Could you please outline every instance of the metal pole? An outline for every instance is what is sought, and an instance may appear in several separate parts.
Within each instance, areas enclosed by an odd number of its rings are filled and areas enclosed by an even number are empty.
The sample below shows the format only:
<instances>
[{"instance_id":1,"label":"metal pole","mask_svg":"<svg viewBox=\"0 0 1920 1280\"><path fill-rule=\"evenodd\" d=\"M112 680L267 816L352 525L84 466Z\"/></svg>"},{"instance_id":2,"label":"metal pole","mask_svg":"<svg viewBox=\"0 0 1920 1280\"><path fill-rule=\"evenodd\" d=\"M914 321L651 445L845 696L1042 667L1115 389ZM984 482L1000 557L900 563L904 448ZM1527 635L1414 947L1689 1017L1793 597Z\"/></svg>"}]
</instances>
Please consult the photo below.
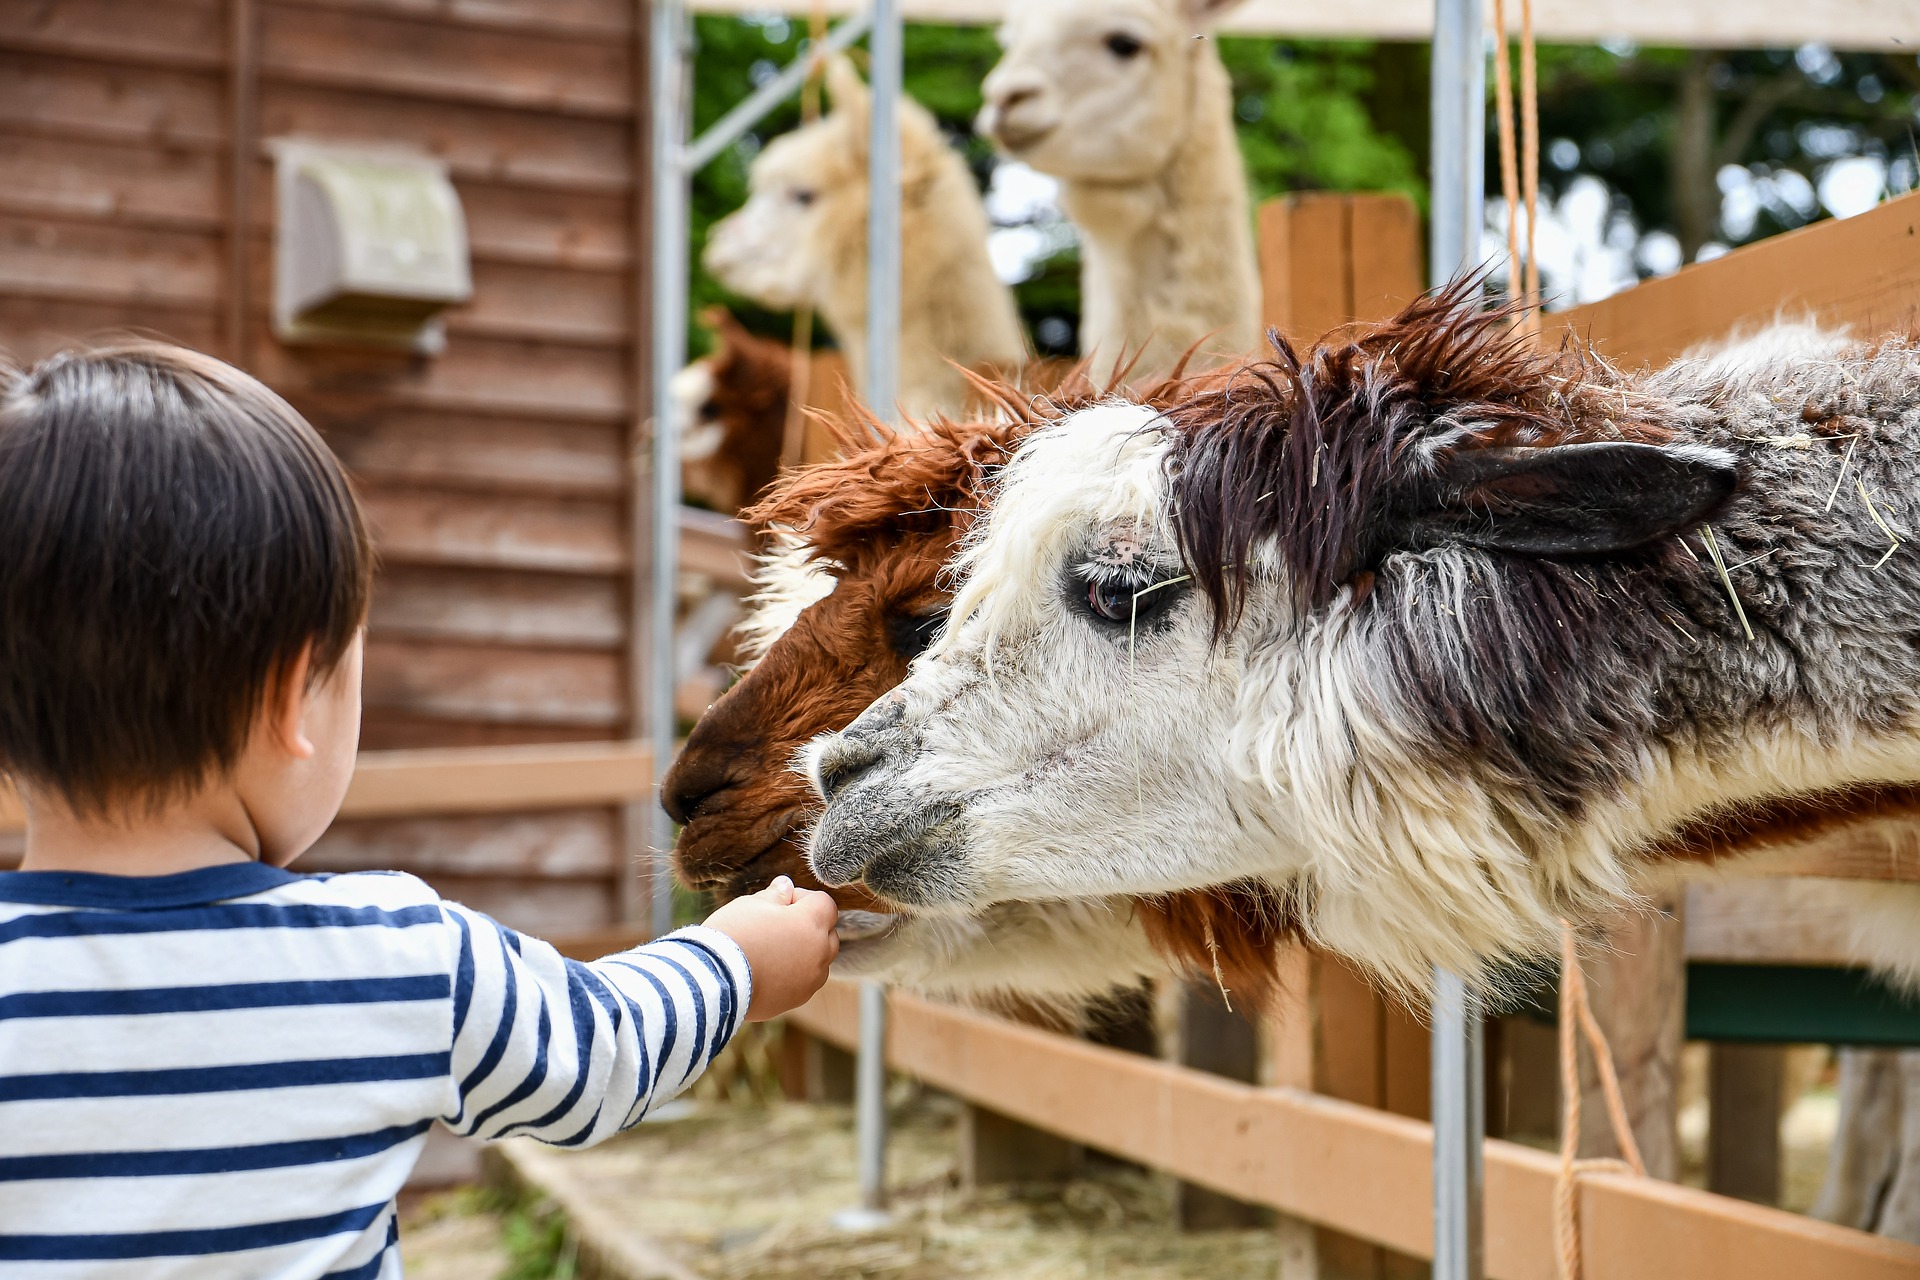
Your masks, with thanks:
<instances>
[{"instance_id":1,"label":"metal pole","mask_svg":"<svg viewBox=\"0 0 1920 1280\"><path fill-rule=\"evenodd\" d=\"M1480 1280L1484 1274L1484 1035L1478 1000L1458 975L1436 969L1432 1002L1431 1108L1433 1120L1434 1280ZM1436 0L1431 82L1432 137L1430 280L1436 287L1477 266L1483 213L1485 142L1485 49L1481 0Z\"/></svg>"},{"instance_id":2,"label":"metal pole","mask_svg":"<svg viewBox=\"0 0 1920 1280\"><path fill-rule=\"evenodd\" d=\"M809 41L792 62L710 126L686 147L685 166L690 173L697 172L755 125L776 106L801 88L818 58L845 51L869 30L872 14L865 12L851 16L830 31L817 52Z\"/></svg>"},{"instance_id":3,"label":"metal pole","mask_svg":"<svg viewBox=\"0 0 1920 1280\"><path fill-rule=\"evenodd\" d=\"M870 52L870 102L866 399L875 413L890 421L897 413L901 254L899 99L902 91L902 32L898 0L873 0ZM864 982L860 998L860 1040L856 1071L856 1117L861 1206L838 1220L845 1227L872 1227L887 1222L885 1172L887 1121L885 1109L885 1059L886 989L878 983Z\"/></svg>"},{"instance_id":4,"label":"metal pole","mask_svg":"<svg viewBox=\"0 0 1920 1280\"><path fill-rule=\"evenodd\" d=\"M897 414L901 259L901 190L898 109L902 80L902 35L898 0L873 0L871 41L867 323L867 401L882 419L893 420Z\"/></svg>"},{"instance_id":5,"label":"metal pole","mask_svg":"<svg viewBox=\"0 0 1920 1280\"><path fill-rule=\"evenodd\" d=\"M658 785L672 757L676 734L674 702L679 513L681 500L678 442L673 427L672 379L685 363L688 236L689 174L682 157L685 139L687 25L682 0L652 0L649 65L652 126L652 522L649 665L646 701L655 801L650 810L651 885L650 928L656 937L672 929L672 823L658 802Z\"/></svg>"},{"instance_id":6,"label":"metal pole","mask_svg":"<svg viewBox=\"0 0 1920 1280\"><path fill-rule=\"evenodd\" d=\"M885 1111L885 1039L887 1016L887 990L878 982L862 982L860 990L860 1034L856 1082L857 1125L861 1210L885 1217L886 1199L885 1163L887 1130Z\"/></svg>"}]
</instances>

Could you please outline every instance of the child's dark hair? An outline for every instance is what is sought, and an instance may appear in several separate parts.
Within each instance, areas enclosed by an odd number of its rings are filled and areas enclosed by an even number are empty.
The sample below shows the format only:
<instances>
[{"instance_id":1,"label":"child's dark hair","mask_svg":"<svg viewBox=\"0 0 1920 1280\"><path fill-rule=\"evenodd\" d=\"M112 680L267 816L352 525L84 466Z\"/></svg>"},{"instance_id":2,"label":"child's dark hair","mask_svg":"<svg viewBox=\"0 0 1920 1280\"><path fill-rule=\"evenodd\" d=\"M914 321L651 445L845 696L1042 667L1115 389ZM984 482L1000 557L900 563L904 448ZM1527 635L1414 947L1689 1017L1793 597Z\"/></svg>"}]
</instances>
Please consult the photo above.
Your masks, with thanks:
<instances>
[{"instance_id":1,"label":"child's dark hair","mask_svg":"<svg viewBox=\"0 0 1920 1280\"><path fill-rule=\"evenodd\" d=\"M188 792L236 762L263 705L310 642L312 680L331 672L348 650L367 612L373 555L354 495L337 461L312 427L283 400L253 378L211 357L157 342L134 342L57 355L10 379L0 372L0 771L50 791L78 812L102 812L132 799L156 800Z\"/></svg>"}]
</instances>

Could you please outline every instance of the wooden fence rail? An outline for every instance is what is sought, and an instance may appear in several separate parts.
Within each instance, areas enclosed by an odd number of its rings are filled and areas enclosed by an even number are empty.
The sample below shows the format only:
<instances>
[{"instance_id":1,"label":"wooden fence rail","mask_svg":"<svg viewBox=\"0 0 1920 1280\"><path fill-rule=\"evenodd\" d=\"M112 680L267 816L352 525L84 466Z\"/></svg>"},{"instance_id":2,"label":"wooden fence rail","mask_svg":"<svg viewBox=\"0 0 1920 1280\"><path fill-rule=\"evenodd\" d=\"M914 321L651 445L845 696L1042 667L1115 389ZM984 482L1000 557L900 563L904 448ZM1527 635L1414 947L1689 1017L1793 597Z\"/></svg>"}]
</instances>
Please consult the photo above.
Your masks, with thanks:
<instances>
[{"instance_id":1,"label":"wooden fence rail","mask_svg":"<svg viewBox=\"0 0 1920 1280\"><path fill-rule=\"evenodd\" d=\"M886 1053L891 1067L1004 1115L1251 1202L1263 1204L1410 1255L1431 1257L1431 1129L1425 1123L1290 1088L1259 1088L895 993L892 997ZM1652 1179L1594 1174L1583 1179L1579 1197L1585 1275L1591 1280L1796 1280L1820 1275L1862 1280L1910 1279L1920 1267L1920 1248ZM1544 1153L1497 1140L1487 1143L1487 1273L1496 1280L1553 1280L1557 1273L1551 1211L1557 1160ZM834 982L790 1018L808 1033L849 1048L857 1041L858 1013L854 988Z\"/></svg>"}]
</instances>

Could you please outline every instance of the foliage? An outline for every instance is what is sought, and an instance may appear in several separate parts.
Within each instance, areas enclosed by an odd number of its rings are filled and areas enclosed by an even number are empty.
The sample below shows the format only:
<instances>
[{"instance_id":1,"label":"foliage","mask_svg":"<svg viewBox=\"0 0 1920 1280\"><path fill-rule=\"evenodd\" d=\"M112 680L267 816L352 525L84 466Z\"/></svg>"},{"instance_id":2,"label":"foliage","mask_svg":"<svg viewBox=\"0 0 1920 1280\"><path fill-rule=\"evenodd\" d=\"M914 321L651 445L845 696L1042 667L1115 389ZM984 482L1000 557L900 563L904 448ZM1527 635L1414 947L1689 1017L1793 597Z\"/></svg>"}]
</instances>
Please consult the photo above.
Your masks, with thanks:
<instances>
[{"instance_id":1,"label":"foliage","mask_svg":"<svg viewBox=\"0 0 1920 1280\"><path fill-rule=\"evenodd\" d=\"M1827 165L1844 156L1864 156L1893 161L1913 154L1914 123L1920 108L1920 66L1910 54L1846 53L1811 44L1796 50L1735 51L1644 49L1618 42L1605 46L1541 46L1540 65L1543 193L1559 194L1581 172L1602 178L1641 228L1669 231L1690 248L1712 238L1727 244L1745 243L1827 215L1807 198ZM1722 184L1728 166L1744 167L1752 178L1769 180L1792 173L1805 181L1769 186L1754 220L1722 220ZM1690 89L1703 109L1692 115L1685 109ZM1497 191L1497 168L1489 164L1490 190ZM1796 199L1771 197L1783 189Z\"/></svg>"},{"instance_id":2,"label":"foliage","mask_svg":"<svg viewBox=\"0 0 1920 1280\"><path fill-rule=\"evenodd\" d=\"M1229 37L1219 40L1221 56L1233 82L1239 139L1255 201L1292 190L1399 190L1424 200L1424 183L1416 171L1413 151L1401 140L1383 131L1372 116L1369 98L1376 86L1375 45L1356 42L1320 43Z\"/></svg>"},{"instance_id":3,"label":"foliage","mask_svg":"<svg viewBox=\"0 0 1920 1280\"><path fill-rule=\"evenodd\" d=\"M1295 189L1395 189L1422 195L1416 147L1373 123L1374 46L1360 43L1325 44L1228 37L1219 44L1233 81L1242 147L1256 199ZM994 163L991 147L971 130L981 103L980 86L1000 54L989 28L912 23L904 29L904 88L932 112L985 186ZM696 135L797 54L806 34L806 23L782 18L700 16L695 24L693 127ZM693 315L709 303L725 303L755 331L782 336L790 332L788 320L728 294L702 270L697 261L711 224L746 201L748 165L764 141L801 123L799 101L786 102L693 179L690 228L694 259L689 292ZM1015 292L1028 325L1078 314L1078 255L1067 249L1018 286ZM707 337L696 327L693 350L702 350Z\"/></svg>"}]
</instances>

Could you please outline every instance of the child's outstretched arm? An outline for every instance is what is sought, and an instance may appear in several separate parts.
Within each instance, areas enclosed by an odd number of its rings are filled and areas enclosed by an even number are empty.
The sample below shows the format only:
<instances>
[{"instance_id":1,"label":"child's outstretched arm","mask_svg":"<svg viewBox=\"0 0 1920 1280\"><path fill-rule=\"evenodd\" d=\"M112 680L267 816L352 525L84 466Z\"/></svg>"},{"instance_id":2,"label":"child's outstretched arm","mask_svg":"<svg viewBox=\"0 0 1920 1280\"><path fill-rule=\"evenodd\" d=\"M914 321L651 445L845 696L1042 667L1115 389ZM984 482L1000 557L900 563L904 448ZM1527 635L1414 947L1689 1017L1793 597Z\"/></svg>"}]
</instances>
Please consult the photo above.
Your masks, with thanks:
<instances>
[{"instance_id":1,"label":"child's outstretched arm","mask_svg":"<svg viewBox=\"0 0 1920 1280\"><path fill-rule=\"evenodd\" d=\"M565 959L546 943L523 936L457 904L444 904L458 941L454 965L450 1107L442 1118L455 1133L486 1138L525 1135L562 1146L590 1145L638 1122L653 1106L674 1096L695 1079L746 1020L772 1017L802 1003L823 983L838 942L832 931L836 913L831 897L779 883L719 909L707 923L589 964Z\"/></svg>"}]
</instances>

